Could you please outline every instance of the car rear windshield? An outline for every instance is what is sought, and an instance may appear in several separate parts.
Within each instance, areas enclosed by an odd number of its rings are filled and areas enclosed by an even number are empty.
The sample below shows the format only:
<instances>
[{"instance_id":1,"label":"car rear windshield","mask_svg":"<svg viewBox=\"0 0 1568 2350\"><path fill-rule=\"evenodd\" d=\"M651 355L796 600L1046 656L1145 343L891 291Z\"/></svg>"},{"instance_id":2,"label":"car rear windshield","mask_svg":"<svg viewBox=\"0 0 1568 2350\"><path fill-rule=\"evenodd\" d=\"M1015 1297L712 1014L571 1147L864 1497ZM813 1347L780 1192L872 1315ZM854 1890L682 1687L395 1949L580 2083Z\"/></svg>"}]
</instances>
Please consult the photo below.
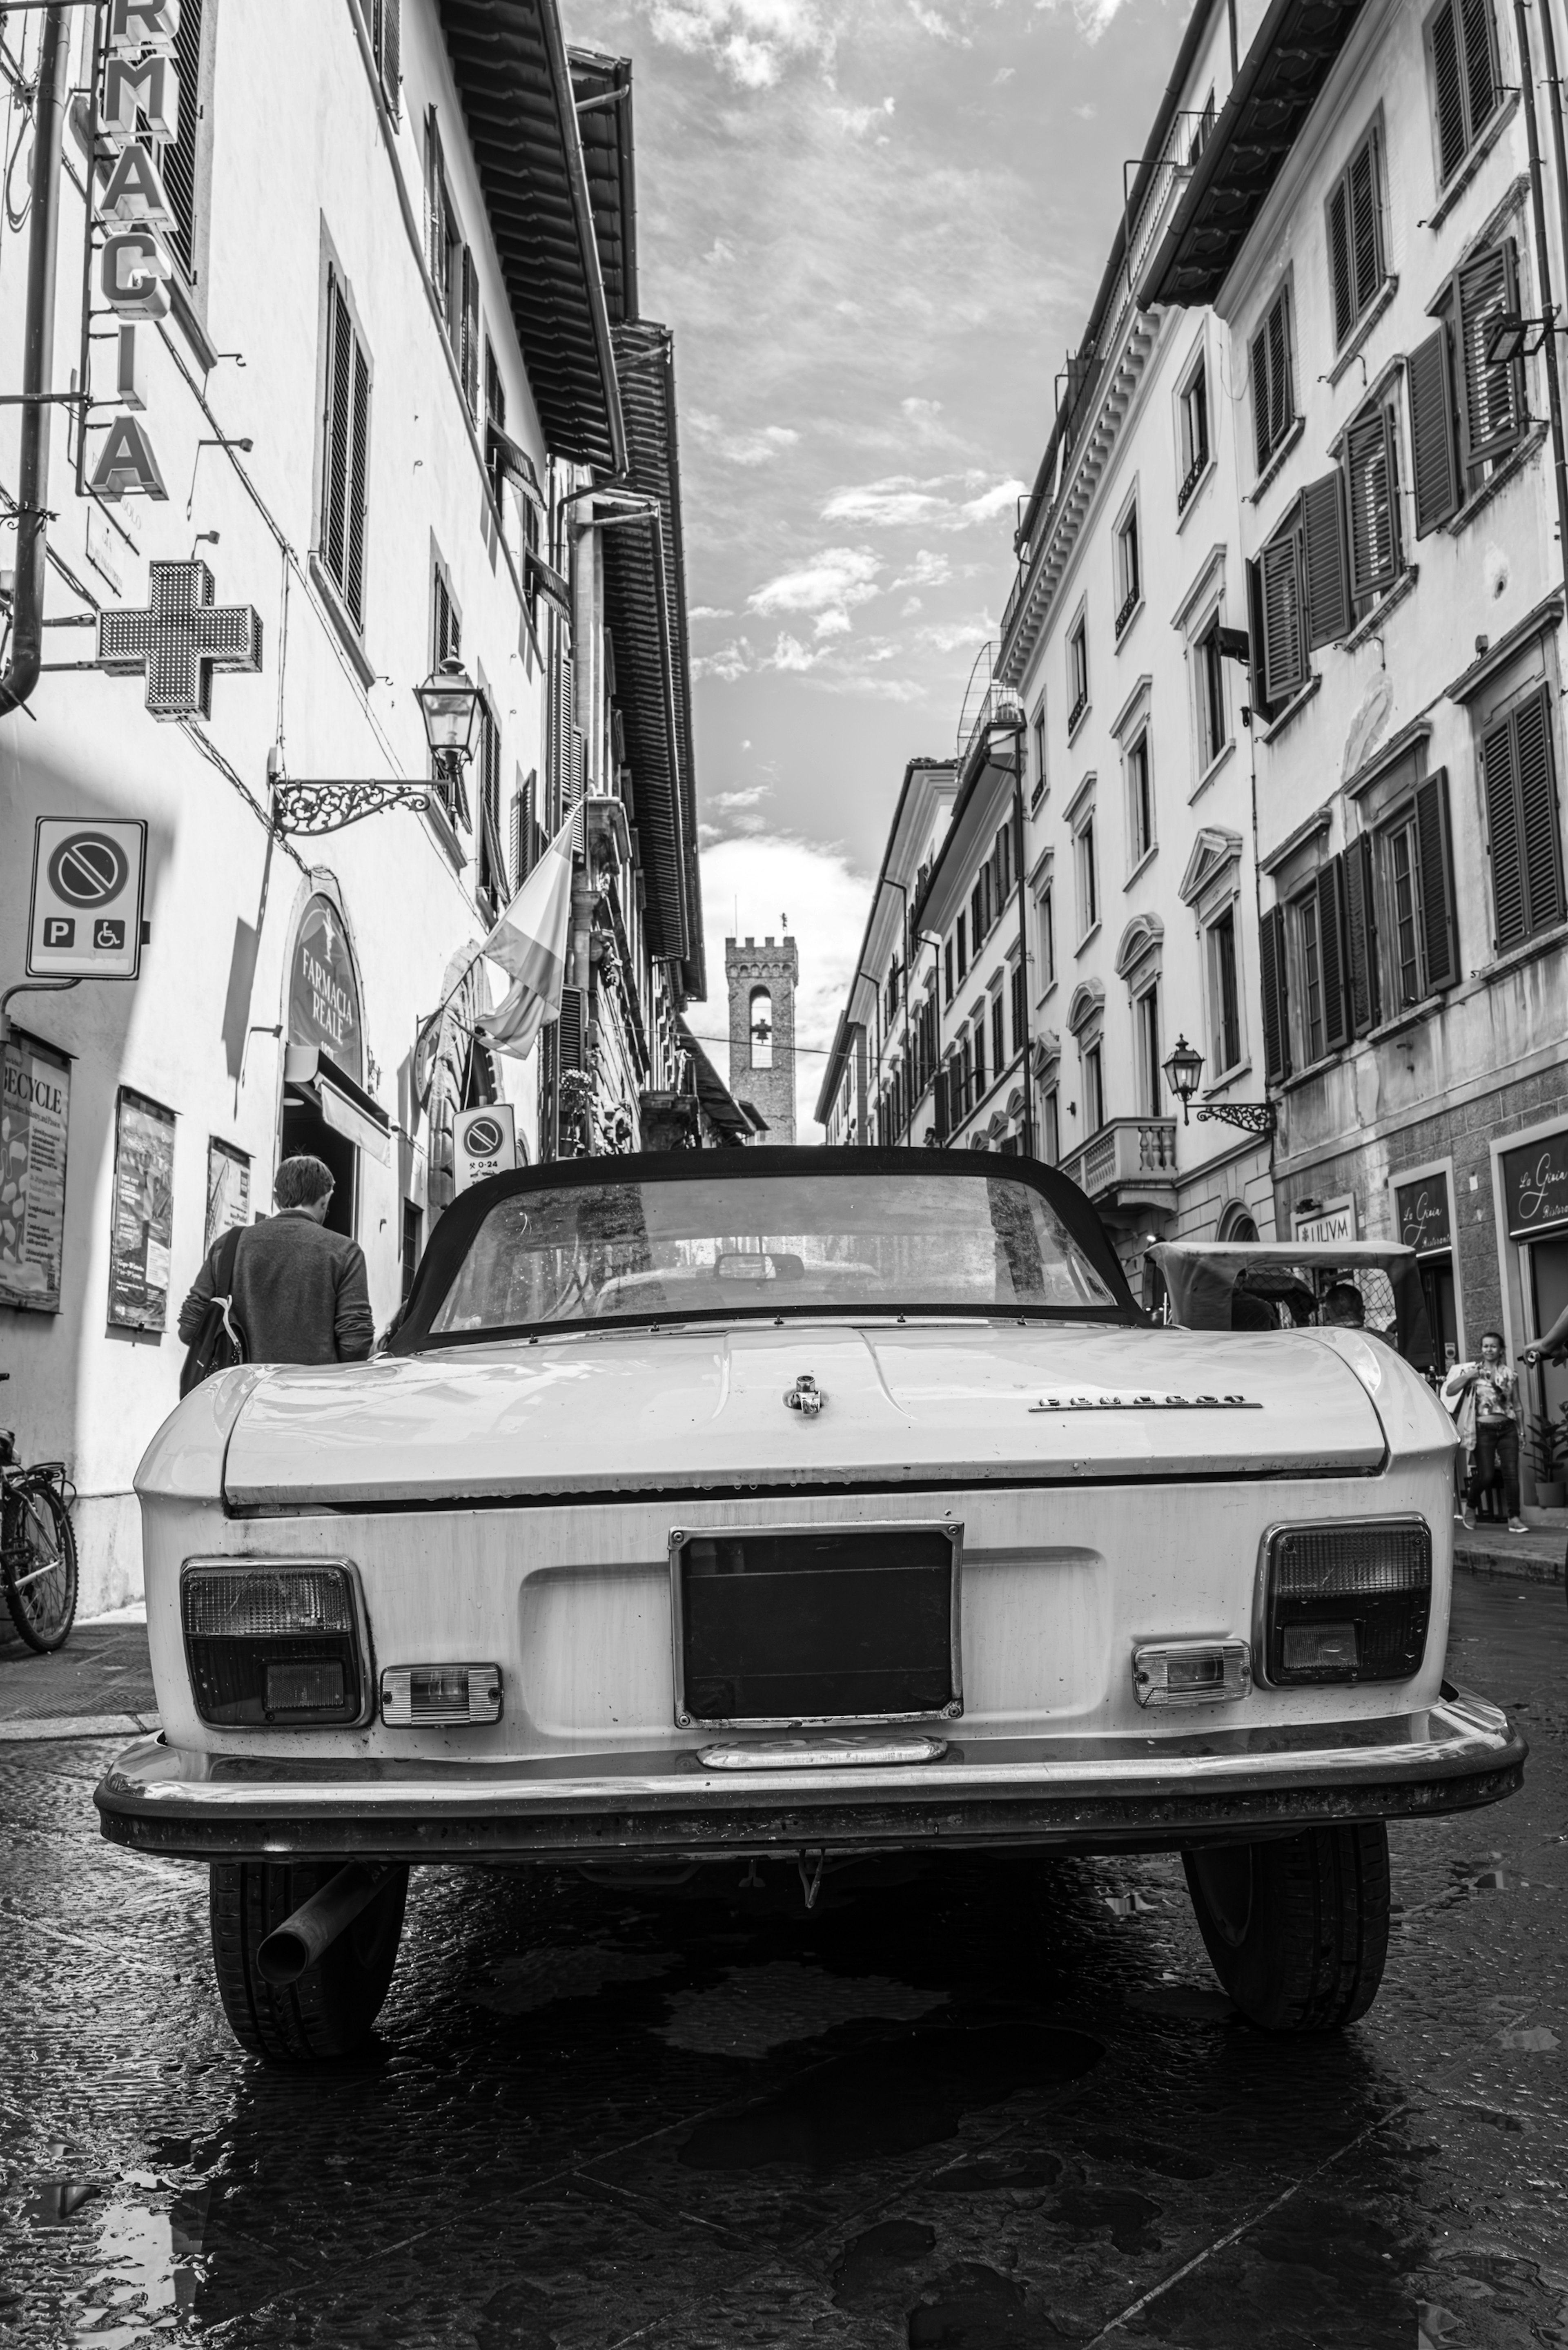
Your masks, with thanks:
<instances>
[{"instance_id":1,"label":"car rear windshield","mask_svg":"<svg viewBox=\"0 0 1568 2350\"><path fill-rule=\"evenodd\" d=\"M431 1336L545 1326L823 1310L1119 1311L1119 1303L1049 1201L1032 1187L1003 1176L790 1174L753 1178L608 1181L508 1195L485 1216L429 1330Z\"/></svg>"}]
</instances>

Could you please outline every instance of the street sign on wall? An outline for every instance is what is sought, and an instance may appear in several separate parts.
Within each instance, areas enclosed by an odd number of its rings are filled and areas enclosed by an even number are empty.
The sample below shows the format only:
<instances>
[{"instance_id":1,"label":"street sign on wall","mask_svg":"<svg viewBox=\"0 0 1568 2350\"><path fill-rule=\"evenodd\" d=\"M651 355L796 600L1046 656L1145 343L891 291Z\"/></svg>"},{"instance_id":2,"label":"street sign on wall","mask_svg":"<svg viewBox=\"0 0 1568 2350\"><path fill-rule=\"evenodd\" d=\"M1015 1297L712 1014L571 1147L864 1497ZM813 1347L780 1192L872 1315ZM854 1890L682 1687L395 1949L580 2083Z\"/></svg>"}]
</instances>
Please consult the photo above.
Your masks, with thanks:
<instances>
[{"instance_id":1,"label":"street sign on wall","mask_svg":"<svg viewBox=\"0 0 1568 2350\"><path fill-rule=\"evenodd\" d=\"M1298 1208L1294 1212L1294 1239L1304 1243L1331 1243L1356 1239L1356 1210L1354 1196L1345 1196L1319 1203L1304 1213Z\"/></svg>"},{"instance_id":2,"label":"street sign on wall","mask_svg":"<svg viewBox=\"0 0 1568 2350\"><path fill-rule=\"evenodd\" d=\"M36 820L26 966L28 976L133 980L139 976L146 856L147 824L139 821L39 816Z\"/></svg>"},{"instance_id":3,"label":"street sign on wall","mask_svg":"<svg viewBox=\"0 0 1568 2350\"><path fill-rule=\"evenodd\" d=\"M454 1190L459 1192L495 1173L514 1170L517 1163L514 1110L511 1105L498 1103L458 1112L454 1124Z\"/></svg>"}]
</instances>

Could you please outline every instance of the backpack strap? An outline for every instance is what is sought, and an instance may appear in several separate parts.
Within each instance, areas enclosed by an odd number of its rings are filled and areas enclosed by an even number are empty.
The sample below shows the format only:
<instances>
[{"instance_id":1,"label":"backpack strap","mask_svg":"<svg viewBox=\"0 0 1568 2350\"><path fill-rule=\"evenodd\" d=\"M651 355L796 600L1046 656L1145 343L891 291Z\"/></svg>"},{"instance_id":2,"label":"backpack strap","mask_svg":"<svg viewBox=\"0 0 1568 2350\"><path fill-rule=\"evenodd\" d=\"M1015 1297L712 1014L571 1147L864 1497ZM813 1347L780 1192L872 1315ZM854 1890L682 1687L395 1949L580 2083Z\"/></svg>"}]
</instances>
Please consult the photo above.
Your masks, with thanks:
<instances>
[{"instance_id":1,"label":"backpack strap","mask_svg":"<svg viewBox=\"0 0 1568 2350\"><path fill-rule=\"evenodd\" d=\"M217 1244L213 1253L213 1279L215 1295L232 1299L238 1244L244 1227L232 1224Z\"/></svg>"}]
</instances>

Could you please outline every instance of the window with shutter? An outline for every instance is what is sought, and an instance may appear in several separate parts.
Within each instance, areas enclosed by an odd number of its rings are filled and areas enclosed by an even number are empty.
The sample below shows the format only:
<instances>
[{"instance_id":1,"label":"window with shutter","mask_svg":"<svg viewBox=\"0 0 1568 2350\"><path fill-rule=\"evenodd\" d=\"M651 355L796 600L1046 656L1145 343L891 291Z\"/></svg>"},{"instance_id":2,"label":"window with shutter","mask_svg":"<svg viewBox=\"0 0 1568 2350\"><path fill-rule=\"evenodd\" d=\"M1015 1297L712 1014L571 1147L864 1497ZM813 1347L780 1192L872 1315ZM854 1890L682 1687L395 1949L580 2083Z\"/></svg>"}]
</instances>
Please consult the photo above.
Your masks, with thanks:
<instances>
[{"instance_id":1,"label":"window with shutter","mask_svg":"<svg viewBox=\"0 0 1568 2350\"><path fill-rule=\"evenodd\" d=\"M563 1074L583 1067L583 1002L581 990L573 984L562 987L560 1011L557 1024L560 1068Z\"/></svg>"},{"instance_id":2,"label":"window with shutter","mask_svg":"<svg viewBox=\"0 0 1568 2350\"><path fill-rule=\"evenodd\" d=\"M1282 1082L1291 1074L1283 910L1275 906L1261 918L1259 939L1266 1075L1270 1082Z\"/></svg>"},{"instance_id":3,"label":"window with shutter","mask_svg":"<svg viewBox=\"0 0 1568 2350\"><path fill-rule=\"evenodd\" d=\"M1505 951L1522 941L1530 933L1521 855L1516 744L1512 719L1506 719L1486 734L1481 746L1494 906L1495 942L1498 951Z\"/></svg>"},{"instance_id":4,"label":"window with shutter","mask_svg":"<svg viewBox=\"0 0 1568 2350\"><path fill-rule=\"evenodd\" d=\"M991 1011L991 1055L993 1076L999 1076L1006 1065L1007 1059L1005 1027L1005 1006L1000 990L992 998Z\"/></svg>"},{"instance_id":5,"label":"window with shutter","mask_svg":"<svg viewBox=\"0 0 1568 2350\"><path fill-rule=\"evenodd\" d=\"M1291 341L1287 289L1282 287L1251 343L1251 382L1257 471L1261 473L1294 419Z\"/></svg>"},{"instance_id":6,"label":"window with shutter","mask_svg":"<svg viewBox=\"0 0 1568 2350\"><path fill-rule=\"evenodd\" d=\"M1316 886L1306 895L1294 901L1293 908L1298 986L1296 992L1300 1008L1300 1039L1305 1063L1310 1066L1321 1056L1324 1049L1324 975Z\"/></svg>"},{"instance_id":7,"label":"window with shutter","mask_svg":"<svg viewBox=\"0 0 1568 2350\"><path fill-rule=\"evenodd\" d=\"M1392 410L1380 403L1354 421L1346 432L1344 462L1349 543L1351 595L1358 612L1396 581L1400 568L1397 488L1397 440Z\"/></svg>"},{"instance_id":8,"label":"window with shutter","mask_svg":"<svg viewBox=\"0 0 1568 2350\"><path fill-rule=\"evenodd\" d=\"M1245 567L1247 598L1249 691L1251 708L1253 715L1266 724L1272 716L1272 706L1267 690L1265 603L1262 563L1248 558Z\"/></svg>"},{"instance_id":9,"label":"window with shutter","mask_svg":"<svg viewBox=\"0 0 1568 2350\"><path fill-rule=\"evenodd\" d=\"M1463 499L1455 426L1448 325L1440 323L1434 333L1408 355L1407 369L1415 498L1415 526L1417 538L1429 535L1457 513Z\"/></svg>"},{"instance_id":10,"label":"window with shutter","mask_svg":"<svg viewBox=\"0 0 1568 2350\"><path fill-rule=\"evenodd\" d=\"M1365 834L1349 846L1343 856L1345 934L1344 959L1351 1034L1363 1036L1380 1023L1381 1008L1372 838Z\"/></svg>"},{"instance_id":11,"label":"window with shutter","mask_svg":"<svg viewBox=\"0 0 1568 2350\"><path fill-rule=\"evenodd\" d=\"M1459 394L1459 404L1464 464L1475 486L1474 469L1516 445L1527 430L1522 365L1517 361L1491 367L1487 364L1486 341L1491 324L1499 316L1519 313L1515 251L1511 239L1474 256L1456 273L1451 313L1455 330Z\"/></svg>"},{"instance_id":12,"label":"window with shutter","mask_svg":"<svg viewBox=\"0 0 1568 2350\"><path fill-rule=\"evenodd\" d=\"M165 239L187 283L194 281L199 205L198 137L202 114L200 98L204 24L203 0L188 0L181 9L173 41L173 62L180 92L176 137L161 144L158 158L160 172L175 219Z\"/></svg>"},{"instance_id":13,"label":"window with shutter","mask_svg":"<svg viewBox=\"0 0 1568 2350\"><path fill-rule=\"evenodd\" d=\"M1322 1003L1322 1049L1327 1051L1342 1047L1349 1039L1348 1001L1345 977L1341 861L1335 857L1319 872L1316 887L1316 934Z\"/></svg>"},{"instance_id":14,"label":"window with shutter","mask_svg":"<svg viewBox=\"0 0 1568 2350\"><path fill-rule=\"evenodd\" d=\"M1012 1051L1014 1056L1023 1051L1026 1039L1026 1024L1025 976L1020 961L1012 966L1010 983Z\"/></svg>"},{"instance_id":15,"label":"window with shutter","mask_svg":"<svg viewBox=\"0 0 1568 2350\"><path fill-rule=\"evenodd\" d=\"M1307 485L1303 493L1301 507L1309 622L1308 641L1313 649L1335 641L1348 633L1352 625L1342 475L1337 470Z\"/></svg>"},{"instance_id":16,"label":"window with shutter","mask_svg":"<svg viewBox=\"0 0 1568 2350\"><path fill-rule=\"evenodd\" d=\"M1308 668L1303 592L1301 536L1293 514L1284 529L1263 549L1261 560L1264 692L1270 712L1281 709L1307 682Z\"/></svg>"},{"instance_id":17,"label":"window with shutter","mask_svg":"<svg viewBox=\"0 0 1568 2350\"><path fill-rule=\"evenodd\" d=\"M1334 184L1328 202L1328 248L1336 342L1343 346L1376 296L1384 278L1376 133L1370 130Z\"/></svg>"},{"instance_id":18,"label":"window with shutter","mask_svg":"<svg viewBox=\"0 0 1568 2350\"><path fill-rule=\"evenodd\" d=\"M1416 847L1419 868L1422 946L1427 990L1438 990L1453 984L1460 975L1455 928L1455 891L1446 770L1440 770L1417 786L1415 804Z\"/></svg>"},{"instance_id":19,"label":"window with shutter","mask_svg":"<svg viewBox=\"0 0 1568 2350\"><path fill-rule=\"evenodd\" d=\"M400 100L400 0L371 0L371 39L380 83L389 114L395 123L399 120Z\"/></svg>"},{"instance_id":20,"label":"window with shutter","mask_svg":"<svg viewBox=\"0 0 1568 2350\"><path fill-rule=\"evenodd\" d=\"M1428 43L1437 137L1439 184L1445 186L1454 177L1494 113L1502 94L1495 29L1490 0L1444 0L1428 21Z\"/></svg>"},{"instance_id":21,"label":"window with shutter","mask_svg":"<svg viewBox=\"0 0 1568 2350\"><path fill-rule=\"evenodd\" d=\"M462 298L462 330L459 358L464 393L471 414L477 418L480 380L480 320L477 269L471 250L464 244L461 256Z\"/></svg>"},{"instance_id":22,"label":"window with shutter","mask_svg":"<svg viewBox=\"0 0 1568 2350\"><path fill-rule=\"evenodd\" d=\"M369 359L357 332L345 287L335 270L328 267L327 284L319 556L356 630L363 630L370 383Z\"/></svg>"}]
</instances>

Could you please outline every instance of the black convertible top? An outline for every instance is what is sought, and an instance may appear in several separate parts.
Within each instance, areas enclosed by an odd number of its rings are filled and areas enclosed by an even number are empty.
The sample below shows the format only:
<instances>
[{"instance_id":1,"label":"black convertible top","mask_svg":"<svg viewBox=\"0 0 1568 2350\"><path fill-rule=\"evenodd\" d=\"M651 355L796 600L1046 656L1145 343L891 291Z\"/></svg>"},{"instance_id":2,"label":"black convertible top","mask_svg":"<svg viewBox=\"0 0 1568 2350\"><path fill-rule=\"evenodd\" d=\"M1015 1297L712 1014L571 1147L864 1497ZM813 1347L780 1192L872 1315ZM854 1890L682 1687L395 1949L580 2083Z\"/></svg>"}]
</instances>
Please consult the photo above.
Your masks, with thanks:
<instances>
[{"instance_id":1,"label":"black convertible top","mask_svg":"<svg viewBox=\"0 0 1568 2350\"><path fill-rule=\"evenodd\" d=\"M1121 1263L1086 1195L1061 1171L1023 1156L932 1149L859 1149L763 1146L735 1150L684 1151L553 1160L489 1178L460 1194L437 1222L416 1275L405 1312L387 1349L397 1356L420 1351L485 1218L497 1203L514 1196L618 1183L746 1181L799 1174L854 1180L870 1175L940 1175L950 1179L1009 1180L1043 1195L1113 1295L1112 1315L1141 1323L1147 1318L1131 1295ZM1106 1320L1106 1309L1099 1308L1093 1318ZM1074 1308L1053 1310L1069 1317Z\"/></svg>"}]
</instances>

